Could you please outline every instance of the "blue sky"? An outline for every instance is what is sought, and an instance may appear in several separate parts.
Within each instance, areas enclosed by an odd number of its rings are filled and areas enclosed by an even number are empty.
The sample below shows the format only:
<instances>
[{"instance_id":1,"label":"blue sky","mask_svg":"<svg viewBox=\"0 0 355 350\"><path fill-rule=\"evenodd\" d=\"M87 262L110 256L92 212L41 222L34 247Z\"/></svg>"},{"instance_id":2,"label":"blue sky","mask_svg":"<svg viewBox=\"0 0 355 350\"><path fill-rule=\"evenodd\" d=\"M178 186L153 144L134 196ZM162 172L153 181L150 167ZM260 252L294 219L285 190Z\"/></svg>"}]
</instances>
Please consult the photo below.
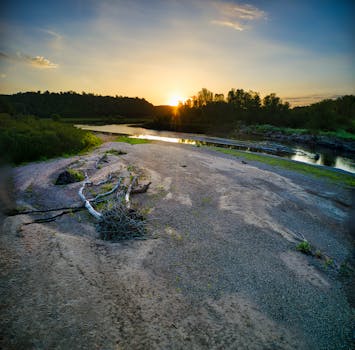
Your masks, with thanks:
<instances>
[{"instance_id":1,"label":"blue sky","mask_svg":"<svg viewBox=\"0 0 355 350\"><path fill-rule=\"evenodd\" d=\"M188 98L204 86L217 93L226 93L232 87L257 91L263 95L273 92L294 104L309 103L321 99L355 92L354 42L354 6L352 1L276 0L262 1L172 0L115 0L92 1L88 0L48 1L3 1L1 5L0 48L0 93L10 93L21 91L83 91L111 95L123 95L144 97L155 104L164 104L177 98Z\"/></svg>"}]
</instances>

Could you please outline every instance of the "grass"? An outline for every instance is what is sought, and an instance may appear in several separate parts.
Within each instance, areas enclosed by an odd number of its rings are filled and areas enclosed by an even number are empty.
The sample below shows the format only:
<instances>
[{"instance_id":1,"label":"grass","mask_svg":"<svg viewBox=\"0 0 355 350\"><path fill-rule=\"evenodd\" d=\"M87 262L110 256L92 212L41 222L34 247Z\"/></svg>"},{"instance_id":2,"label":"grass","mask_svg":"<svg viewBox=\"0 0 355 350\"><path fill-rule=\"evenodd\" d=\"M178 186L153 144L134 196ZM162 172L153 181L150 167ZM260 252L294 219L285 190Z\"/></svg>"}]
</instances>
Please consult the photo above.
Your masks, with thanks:
<instances>
[{"instance_id":1,"label":"grass","mask_svg":"<svg viewBox=\"0 0 355 350\"><path fill-rule=\"evenodd\" d=\"M74 177L77 182L83 181L85 178L84 174L80 171L73 169L67 169L67 170L70 174L71 175Z\"/></svg>"},{"instance_id":2,"label":"grass","mask_svg":"<svg viewBox=\"0 0 355 350\"><path fill-rule=\"evenodd\" d=\"M220 152L242 158L252 161L256 161L264 163L273 166L275 166L294 171L304 174L314 176L318 178L323 178L335 182L343 184L350 186L355 187L355 176L349 175L339 172L334 171L317 166L296 162L274 157L231 149L224 148L218 147L210 147L213 149Z\"/></svg>"},{"instance_id":3,"label":"grass","mask_svg":"<svg viewBox=\"0 0 355 350\"><path fill-rule=\"evenodd\" d=\"M124 155L128 153L121 150L111 149L109 150L108 150L104 153L106 154L108 154L117 155L115 156Z\"/></svg>"},{"instance_id":4,"label":"grass","mask_svg":"<svg viewBox=\"0 0 355 350\"><path fill-rule=\"evenodd\" d=\"M250 127L254 129L255 130L261 132L282 132L282 133L290 135L291 134L304 134L311 133L309 130L305 129L299 129L283 127L279 127L267 124L262 124L260 125L254 125Z\"/></svg>"},{"instance_id":5,"label":"grass","mask_svg":"<svg viewBox=\"0 0 355 350\"><path fill-rule=\"evenodd\" d=\"M76 154L87 151L101 144L101 140L90 132L78 129L70 125L47 119L40 119L36 117L23 115L11 116L0 112L0 151L0 155L7 161L13 164L19 164L33 161L44 160L55 157L72 154Z\"/></svg>"},{"instance_id":6,"label":"grass","mask_svg":"<svg viewBox=\"0 0 355 350\"><path fill-rule=\"evenodd\" d=\"M311 253L311 247L310 243L306 241L303 241L297 245L296 248L299 251L307 255L310 255Z\"/></svg>"},{"instance_id":7,"label":"grass","mask_svg":"<svg viewBox=\"0 0 355 350\"><path fill-rule=\"evenodd\" d=\"M262 132L280 132L287 135L298 134L298 135L305 134L313 134L316 132L317 134L325 136L341 138L346 140L350 140L354 141L355 139L355 134L349 132L341 129L334 131L322 131L320 130L316 131L308 129L299 129L283 127L279 127L267 124L264 124L260 125L255 125L251 126L251 128L257 131Z\"/></svg>"},{"instance_id":8,"label":"grass","mask_svg":"<svg viewBox=\"0 0 355 350\"><path fill-rule=\"evenodd\" d=\"M145 139L131 138L127 136L120 136L115 139L115 142L123 142L128 143L132 145L139 144L146 144L152 142L149 140Z\"/></svg>"},{"instance_id":9,"label":"grass","mask_svg":"<svg viewBox=\"0 0 355 350\"><path fill-rule=\"evenodd\" d=\"M321 131L320 134L323 135L328 136L341 138L347 140L355 141L355 134L350 133L344 130L338 130L336 131Z\"/></svg>"}]
</instances>

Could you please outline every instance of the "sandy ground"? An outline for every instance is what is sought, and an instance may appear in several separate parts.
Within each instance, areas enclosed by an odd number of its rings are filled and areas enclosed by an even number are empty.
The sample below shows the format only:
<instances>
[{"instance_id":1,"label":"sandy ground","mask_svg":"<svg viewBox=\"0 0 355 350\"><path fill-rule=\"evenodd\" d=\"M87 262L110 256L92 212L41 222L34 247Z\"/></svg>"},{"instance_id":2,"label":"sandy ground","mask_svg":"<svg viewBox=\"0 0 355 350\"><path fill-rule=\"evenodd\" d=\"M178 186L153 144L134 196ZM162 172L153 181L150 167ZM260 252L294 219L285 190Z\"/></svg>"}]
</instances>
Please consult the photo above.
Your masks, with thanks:
<instances>
[{"instance_id":1,"label":"sandy ground","mask_svg":"<svg viewBox=\"0 0 355 350\"><path fill-rule=\"evenodd\" d=\"M43 208L79 204L77 193L80 183L58 187L53 184L58 174L70 164L87 169L92 180L101 180L109 171L121 171L131 165L142 170L146 180L153 181L149 191L134 197L137 206L150 213L147 240L112 243L98 239L94 220L85 211L64 216L52 223L21 226L35 217L21 216L5 218L0 239L0 349L351 349L351 319L353 312L349 300L349 287L336 269L324 266L323 262L296 251L296 237L301 233L318 249L339 264L351 256L353 249L348 228L351 194L349 189L257 163L242 164L241 160L209 150L186 145L107 143L89 155L26 165L14 169L15 186L18 193L17 206L29 208ZM93 165L104 151L113 148L127 151L127 156L109 156L110 162L101 169L93 171ZM326 194L327 200L312 193Z\"/></svg>"}]
</instances>

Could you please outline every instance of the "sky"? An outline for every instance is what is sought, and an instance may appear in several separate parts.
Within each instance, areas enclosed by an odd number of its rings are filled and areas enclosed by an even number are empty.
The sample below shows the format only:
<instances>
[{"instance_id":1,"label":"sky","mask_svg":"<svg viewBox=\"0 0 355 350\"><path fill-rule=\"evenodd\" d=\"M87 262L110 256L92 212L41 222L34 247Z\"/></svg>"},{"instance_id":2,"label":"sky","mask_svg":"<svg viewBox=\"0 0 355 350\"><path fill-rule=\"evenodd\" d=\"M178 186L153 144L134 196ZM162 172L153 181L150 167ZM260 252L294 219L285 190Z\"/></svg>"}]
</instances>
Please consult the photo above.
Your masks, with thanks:
<instances>
[{"instance_id":1,"label":"sky","mask_svg":"<svg viewBox=\"0 0 355 350\"><path fill-rule=\"evenodd\" d=\"M262 0L232 1L204 0L63 0L50 1L4 0L0 6L0 93L15 93L21 91L74 91L116 96L143 97L155 105L174 103L194 95L204 87L216 93L226 93L232 88L241 88L258 92L263 96L273 92L293 105L308 104L326 98L332 98L347 94L355 94L355 6L352 0Z\"/></svg>"}]
</instances>

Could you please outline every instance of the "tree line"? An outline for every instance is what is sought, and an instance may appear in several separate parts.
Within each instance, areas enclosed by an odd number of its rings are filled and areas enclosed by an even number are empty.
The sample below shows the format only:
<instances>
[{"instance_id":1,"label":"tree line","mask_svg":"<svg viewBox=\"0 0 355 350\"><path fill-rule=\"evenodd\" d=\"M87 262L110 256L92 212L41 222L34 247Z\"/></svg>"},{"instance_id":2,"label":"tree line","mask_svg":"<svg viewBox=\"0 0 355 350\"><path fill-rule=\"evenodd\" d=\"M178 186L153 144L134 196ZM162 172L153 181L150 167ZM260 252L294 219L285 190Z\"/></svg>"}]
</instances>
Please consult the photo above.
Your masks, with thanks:
<instances>
[{"instance_id":1,"label":"tree line","mask_svg":"<svg viewBox=\"0 0 355 350\"><path fill-rule=\"evenodd\" d=\"M281 127L300 128L315 130L335 130L342 129L355 134L355 96L349 95L340 97L335 100L327 99L308 106L290 108L289 102L284 102L276 94L272 93L261 98L258 92L232 88L226 95L219 93L214 93L204 87L198 93L179 105L173 113L161 113L155 117L151 125L156 128L162 128L181 131L208 132L215 131L225 132L229 130L238 128L242 125L268 124Z\"/></svg>"},{"instance_id":2,"label":"tree line","mask_svg":"<svg viewBox=\"0 0 355 350\"><path fill-rule=\"evenodd\" d=\"M11 95L0 95L0 112L12 114L34 115L43 118L47 118L55 116L66 118L101 118L110 117L114 118L127 117L142 117L153 116L154 112L154 106L142 98L135 98L120 96L102 96L84 92L81 94L71 91L67 92L53 93L47 91L43 93L39 92L31 92L19 93Z\"/></svg>"},{"instance_id":3,"label":"tree line","mask_svg":"<svg viewBox=\"0 0 355 350\"><path fill-rule=\"evenodd\" d=\"M263 97L257 92L233 88L225 95L221 93L214 93L204 87L194 96L182 103L176 108L169 106L154 106L143 98L135 98L119 96L102 96L84 92L80 94L72 91L56 93L44 92L29 92L10 95L0 95L0 111L13 115L33 115L38 117L59 119L60 117L77 119L83 118L115 122L119 122L125 118L143 118L150 121L145 125L153 128L192 132L218 132L225 133L238 128L242 125L249 125L268 124L280 127L299 128L315 130L344 130L355 134L355 96L351 95L343 96L334 100L328 99L307 106L291 108L288 102L284 102L274 92Z\"/></svg>"}]
</instances>

